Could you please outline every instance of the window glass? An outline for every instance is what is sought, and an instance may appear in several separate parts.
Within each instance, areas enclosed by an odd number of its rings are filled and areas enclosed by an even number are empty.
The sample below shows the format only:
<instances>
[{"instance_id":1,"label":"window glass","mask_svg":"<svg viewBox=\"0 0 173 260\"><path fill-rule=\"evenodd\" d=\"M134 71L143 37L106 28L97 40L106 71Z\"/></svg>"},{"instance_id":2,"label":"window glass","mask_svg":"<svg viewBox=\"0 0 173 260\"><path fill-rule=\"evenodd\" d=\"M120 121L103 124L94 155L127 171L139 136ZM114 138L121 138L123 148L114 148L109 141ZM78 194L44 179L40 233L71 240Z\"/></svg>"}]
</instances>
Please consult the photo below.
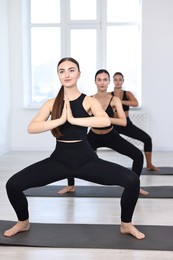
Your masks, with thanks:
<instances>
[{"instance_id":1,"label":"window glass","mask_svg":"<svg viewBox=\"0 0 173 260\"><path fill-rule=\"evenodd\" d=\"M43 102L45 98L54 97L57 90L57 78L56 67L61 55L60 54L60 28L37 28L33 27L31 31L31 61L32 67L31 71L32 85L32 98L31 102Z\"/></svg>"},{"instance_id":2,"label":"window glass","mask_svg":"<svg viewBox=\"0 0 173 260\"><path fill-rule=\"evenodd\" d=\"M139 0L107 0L107 18L108 22L138 22L139 20Z\"/></svg>"},{"instance_id":3,"label":"window glass","mask_svg":"<svg viewBox=\"0 0 173 260\"><path fill-rule=\"evenodd\" d=\"M70 9L71 19L74 20L95 20L96 18L96 0L70 0Z\"/></svg>"},{"instance_id":4,"label":"window glass","mask_svg":"<svg viewBox=\"0 0 173 260\"><path fill-rule=\"evenodd\" d=\"M133 92L141 105L141 48L140 19L140 0L86 0L30 0L31 11L29 26L28 26L31 37L30 45L28 49L30 53L30 59L27 63L29 69L28 78L31 74L31 85L27 91L26 97L29 93L30 98L25 98L32 103L42 103L45 99L56 95L57 91L57 83L59 85L56 69L57 63L62 57L68 56L72 56L79 62L81 69L81 77L79 81L79 85L81 92L91 95L96 92L96 87L94 81L94 76L97 69L104 68L109 71L112 79L113 73L120 70L124 75L125 79L124 87ZM112 91L113 85L113 81L108 88Z\"/></svg>"},{"instance_id":5,"label":"window glass","mask_svg":"<svg viewBox=\"0 0 173 260\"><path fill-rule=\"evenodd\" d=\"M81 77L79 81L79 86L81 91L89 95L95 93L94 75L96 71L96 52L97 54L96 47L96 30L88 29L79 29L77 30L71 30L71 56L73 57L79 62L81 71Z\"/></svg>"},{"instance_id":6,"label":"window glass","mask_svg":"<svg viewBox=\"0 0 173 260\"><path fill-rule=\"evenodd\" d=\"M60 0L31 0L31 23L59 23L60 21Z\"/></svg>"},{"instance_id":7,"label":"window glass","mask_svg":"<svg viewBox=\"0 0 173 260\"><path fill-rule=\"evenodd\" d=\"M127 80L123 86L134 93L138 97L140 98L141 87L140 76L140 47L139 26L109 26L107 30L107 67L112 76L117 71L121 72Z\"/></svg>"}]
</instances>

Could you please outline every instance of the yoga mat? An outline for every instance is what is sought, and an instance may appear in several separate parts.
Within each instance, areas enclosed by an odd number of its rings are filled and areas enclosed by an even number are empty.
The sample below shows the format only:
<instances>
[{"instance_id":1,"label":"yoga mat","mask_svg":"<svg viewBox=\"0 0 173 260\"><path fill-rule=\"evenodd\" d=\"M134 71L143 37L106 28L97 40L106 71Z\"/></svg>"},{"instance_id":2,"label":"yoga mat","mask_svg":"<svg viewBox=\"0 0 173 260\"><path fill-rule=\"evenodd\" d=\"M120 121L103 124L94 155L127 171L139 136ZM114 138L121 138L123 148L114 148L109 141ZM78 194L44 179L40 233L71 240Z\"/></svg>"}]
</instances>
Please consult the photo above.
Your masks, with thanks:
<instances>
[{"instance_id":1,"label":"yoga mat","mask_svg":"<svg viewBox=\"0 0 173 260\"><path fill-rule=\"evenodd\" d=\"M160 171L146 170L146 168L143 168L142 173L140 174L145 175L157 175L155 176L160 175L173 175L173 167L159 167Z\"/></svg>"},{"instance_id":2,"label":"yoga mat","mask_svg":"<svg viewBox=\"0 0 173 260\"><path fill-rule=\"evenodd\" d=\"M155 226L149 225L143 226L137 225L136 227L140 229L140 231L145 233L146 238L142 240L138 240L130 235L124 235L120 233L119 229L119 225L93 224L49 224L31 223L30 231L18 233L18 234L10 238L3 237L3 231L11 227L16 222L0 220L0 245L17 246L45 247L68 248L91 248L114 249L122 249L145 250L158 250L173 251L173 226Z\"/></svg>"},{"instance_id":3,"label":"yoga mat","mask_svg":"<svg viewBox=\"0 0 173 260\"><path fill-rule=\"evenodd\" d=\"M26 196L39 197L69 197L98 197L107 198L105 197L112 198L116 198L120 197L123 191L123 188L118 186L76 186L76 192L63 194L61 195L57 192L65 187L61 185L60 186L56 185L48 185L46 186L45 186L34 188L29 189L24 192ZM149 195L145 196L143 195L139 195L140 198L173 198L173 186L147 186L143 187L140 187L149 192Z\"/></svg>"}]
</instances>

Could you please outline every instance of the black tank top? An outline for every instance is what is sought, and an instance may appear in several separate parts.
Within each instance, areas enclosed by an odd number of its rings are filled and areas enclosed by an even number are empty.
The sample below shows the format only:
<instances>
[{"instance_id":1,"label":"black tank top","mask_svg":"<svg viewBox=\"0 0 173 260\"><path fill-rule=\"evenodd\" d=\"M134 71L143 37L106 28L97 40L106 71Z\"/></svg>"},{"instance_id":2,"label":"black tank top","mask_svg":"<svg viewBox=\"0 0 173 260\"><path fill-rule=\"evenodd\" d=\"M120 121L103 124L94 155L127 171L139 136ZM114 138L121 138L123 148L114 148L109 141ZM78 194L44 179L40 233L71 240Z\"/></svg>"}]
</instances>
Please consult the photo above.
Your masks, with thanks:
<instances>
[{"instance_id":1,"label":"black tank top","mask_svg":"<svg viewBox=\"0 0 173 260\"><path fill-rule=\"evenodd\" d=\"M122 100L128 101L127 94L126 96L126 91L123 91L123 96ZM124 111L129 111L129 106L126 105L122 105ZM111 93L114 97L114 92L112 92Z\"/></svg>"},{"instance_id":2,"label":"black tank top","mask_svg":"<svg viewBox=\"0 0 173 260\"><path fill-rule=\"evenodd\" d=\"M110 104L113 98L113 96L112 96L108 105L105 111L107 113L109 117L114 117L114 113L112 108ZM108 129L112 128L112 123L110 126L98 128L99 127L93 127L93 129L105 130Z\"/></svg>"},{"instance_id":3,"label":"black tank top","mask_svg":"<svg viewBox=\"0 0 173 260\"><path fill-rule=\"evenodd\" d=\"M87 138L87 129L89 128L80 126L70 124L69 122L64 122L66 123L61 126L60 127L60 131L64 135L56 139L58 140L62 140L66 141L75 140L83 140ZM77 118L85 117L89 117L90 116L83 107L82 103L86 95L82 93L76 100L70 101L70 104L73 116Z\"/></svg>"}]
</instances>

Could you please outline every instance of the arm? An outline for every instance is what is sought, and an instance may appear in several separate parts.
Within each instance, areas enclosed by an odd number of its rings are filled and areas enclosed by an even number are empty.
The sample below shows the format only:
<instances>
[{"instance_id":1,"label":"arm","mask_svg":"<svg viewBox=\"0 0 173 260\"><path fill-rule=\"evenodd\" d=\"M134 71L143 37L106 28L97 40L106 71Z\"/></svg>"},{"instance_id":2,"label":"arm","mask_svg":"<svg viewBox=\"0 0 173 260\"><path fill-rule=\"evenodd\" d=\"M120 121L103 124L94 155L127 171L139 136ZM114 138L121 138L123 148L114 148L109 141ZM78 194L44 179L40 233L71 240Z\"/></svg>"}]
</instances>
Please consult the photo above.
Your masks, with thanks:
<instances>
[{"instance_id":1,"label":"arm","mask_svg":"<svg viewBox=\"0 0 173 260\"><path fill-rule=\"evenodd\" d=\"M111 102L111 106L112 108L116 108L116 112L117 116L118 117L110 118L111 122L113 125L117 125L126 126L127 123L126 116L122 107L122 105L121 100L117 97L113 97L112 101Z\"/></svg>"},{"instance_id":2,"label":"arm","mask_svg":"<svg viewBox=\"0 0 173 260\"><path fill-rule=\"evenodd\" d=\"M50 99L44 103L35 117L33 118L28 127L28 132L32 134L45 132L50 130L63 124L66 120L66 114L65 109L64 107L62 115L60 118L53 120L48 120L51 113L54 102L54 99Z\"/></svg>"},{"instance_id":3,"label":"arm","mask_svg":"<svg viewBox=\"0 0 173 260\"><path fill-rule=\"evenodd\" d=\"M137 107L138 106L138 102L134 95L129 91L126 91L127 99L129 100L122 100L122 104L128 106Z\"/></svg>"},{"instance_id":4,"label":"arm","mask_svg":"<svg viewBox=\"0 0 173 260\"><path fill-rule=\"evenodd\" d=\"M67 102L67 116L69 123L80 126L89 127L105 127L110 125L111 123L109 118L107 114L103 109L99 101L92 97L86 96L84 100L83 105L85 109L88 113L94 115L90 117L78 118L74 118L71 112L70 105L68 101Z\"/></svg>"}]
</instances>

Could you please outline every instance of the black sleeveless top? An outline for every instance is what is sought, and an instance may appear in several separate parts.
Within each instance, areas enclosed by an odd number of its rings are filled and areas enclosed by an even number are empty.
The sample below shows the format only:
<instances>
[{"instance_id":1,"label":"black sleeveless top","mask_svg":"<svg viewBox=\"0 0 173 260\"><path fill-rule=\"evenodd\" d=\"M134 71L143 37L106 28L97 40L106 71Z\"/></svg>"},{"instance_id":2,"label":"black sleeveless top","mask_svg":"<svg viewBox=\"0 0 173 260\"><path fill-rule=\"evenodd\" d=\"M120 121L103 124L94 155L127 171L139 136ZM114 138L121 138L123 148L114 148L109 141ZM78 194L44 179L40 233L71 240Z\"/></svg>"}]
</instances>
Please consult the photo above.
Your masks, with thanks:
<instances>
[{"instance_id":1,"label":"black sleeveless top","mask_svg":"<svg viewBox=\"0 0 173 260\"><path fill-rule=\"evenodd\" d=\"M105 111L108 115L110 117L114 117L114 113L112 108L110 104L113 98L113 96L112 96L108 105ZM94 129L104 130L112 128L112 123L110 126L104 127L99 127L101 128L97 127L91 127Z\"/></svg>"},{"instance_id":2,"label":"black sleeveless top","mask_svg":"<svg viewBox=\"0 0 173 260\"><path fill-rule=\"evenodd\" d=\"M128 101L127 94L126 96L126 91L123 91L123 96L122 100ZM125 105L122 104L123 110L125 111L129 111L129 106ZM111 93L114 97L114 92L112 92Z\"/></svg>"},{"instance_id":3,"label":"black sleeveless top","mask_svg":"<svg viewBox=\"0 0 173 260\"><path fill-rule=\"evenodd\" d=\"M83 140L87 138L87 131L88 127L84 127L70 124L69 122L65 122L61 127L60 125L60 130L62 134L62 136L56 139L59 140L69 141L72 140ZM84 99L86 95L82 93L76 100L70 101L70 105L72 112L73 116L77 118L88 117L90 116L86 111L83 106L82 104Z\"/></svg>"}]
</instances>

